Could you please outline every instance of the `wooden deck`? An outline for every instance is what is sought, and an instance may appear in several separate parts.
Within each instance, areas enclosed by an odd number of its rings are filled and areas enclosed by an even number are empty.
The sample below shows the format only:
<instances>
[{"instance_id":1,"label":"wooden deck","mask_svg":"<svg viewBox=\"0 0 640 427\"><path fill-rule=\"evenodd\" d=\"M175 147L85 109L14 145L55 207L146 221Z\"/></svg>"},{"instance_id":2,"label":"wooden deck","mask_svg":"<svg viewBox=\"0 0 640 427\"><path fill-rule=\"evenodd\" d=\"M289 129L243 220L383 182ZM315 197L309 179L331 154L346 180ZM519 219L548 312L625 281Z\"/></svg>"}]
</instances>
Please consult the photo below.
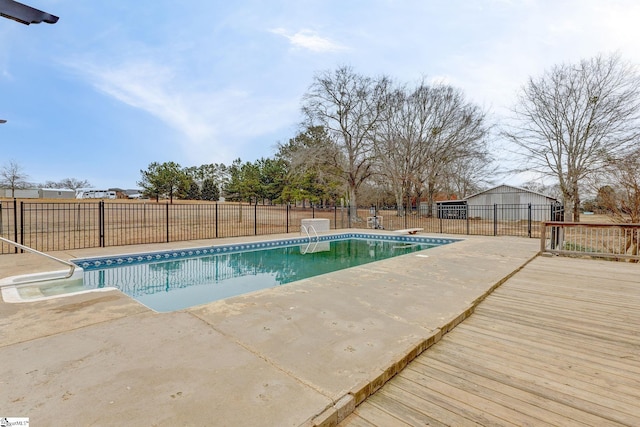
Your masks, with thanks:
<instances>
[{"instance_id":1,"label":"wooden deck","mask_svg":"<svg viewBox=\"0 0 640 427\"><path fill-rule=\"evenodd\" d=\"M499 288L476 308L475 313L408 365L405 369L359 406L339 426L464 426L471 425L494 426L640 426L640 264L635 264L553 257L538 257Z\"/></svg>"}]
</instances>

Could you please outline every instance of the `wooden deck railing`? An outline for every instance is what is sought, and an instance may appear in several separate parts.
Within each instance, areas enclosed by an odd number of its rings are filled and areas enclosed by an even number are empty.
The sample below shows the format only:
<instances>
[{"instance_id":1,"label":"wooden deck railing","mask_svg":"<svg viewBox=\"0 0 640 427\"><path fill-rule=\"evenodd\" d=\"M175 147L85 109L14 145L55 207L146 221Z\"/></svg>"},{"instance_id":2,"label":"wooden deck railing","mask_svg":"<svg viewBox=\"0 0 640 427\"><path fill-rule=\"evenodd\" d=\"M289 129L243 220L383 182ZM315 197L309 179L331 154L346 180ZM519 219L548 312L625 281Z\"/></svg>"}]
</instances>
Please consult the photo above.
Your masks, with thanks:
<instances>
[{"instance_id":1,"label":"wooden deck railing","mask_svg":"<svg viewBox=\"0 0 640 427\"><path fill-rule=\"evenodd\" d=\"M541 242L540 251L562 255L585 256L612 258L620 260L629 260L640 261L640 224L601 224L566 222L544 222L541 232Z\"/></svg>"}]
</instances>

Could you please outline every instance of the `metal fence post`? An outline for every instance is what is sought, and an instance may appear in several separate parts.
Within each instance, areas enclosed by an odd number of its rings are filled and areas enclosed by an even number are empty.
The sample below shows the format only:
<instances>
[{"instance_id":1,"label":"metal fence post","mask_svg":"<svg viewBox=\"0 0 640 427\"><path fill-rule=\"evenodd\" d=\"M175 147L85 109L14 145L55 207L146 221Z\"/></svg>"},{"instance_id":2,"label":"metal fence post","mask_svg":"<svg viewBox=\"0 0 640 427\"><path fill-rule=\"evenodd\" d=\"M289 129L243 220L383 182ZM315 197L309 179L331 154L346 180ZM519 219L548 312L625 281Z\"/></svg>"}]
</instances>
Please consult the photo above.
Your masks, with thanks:
<instances>
[{"instance_id":1,"label":"metal fence post","mask_svg":"<svg viewBox=\"0 0 640 427\"><path fill-rule=\"evenodd\" d=\"M404 216L404 228L407 229L408 227L407 222L408 218L407 218L410 212L409 211L409 202L407 197L407 208L405 209Z\"/></svg>"},{"instance_id":2,"label":"metal fence post","mask_svg":"<svg viewBox=\"0 0 640 427\"><path fill-rule=\"evenodd\" d=\"M218 202L216 202L215 205L215 237L218 238Z\"/></svg>"},{"instance_id":3,"label":"metal fence post","mask_svg":"<svg viewBox=\"0 0 640 427\"><path fill-rule=\"evenodd\" d=\"M497 204L494 204L494 236L497 236Z\"/></svg>"},{"instance_id":4,"label":"metal fence post","mask_svg":"<svg viewBox=\"0 0 640 427\"><path fill-rule=\"evenodd\" d=\"M14 241L18 242L18 226L17 217L18 219L17 212L17 199L14 198L13 203L13 217L14 229ZM14 249L15 253L17 253L19 248L15 247Z\"/></svg>"},{"instance_id":5,"label":"metal fence post","mask_svg":"<svg viewBox=\"0 0 640 427\"><path fill-rule=\"evenodd\" d=\"M469 235L470 222L469 221L469 209L468 205L465 205L465 209L466 225L466 234Z\"/></svg>"},{"instance_id":6,"label":"metal fence post","mask_svg":"<svg viewBox=\"0 0 640 427\"><path fill-rule=\"evenodd\" d=\"M337 205L335 205L334 208L334 229L337 229Z\"/></svg>"},{"instance_id":7,"label":"metal fence post","mask_svg":"<svg viewBox=\"0 0 640 427\"><path fill-rule=\"evenodd\" d=\"M98 229L99 238L98 247L105 247L105 238L104 234L105 228L105 223L104 200L100 200L98 206L98 224L99 222Z\"/></svg>"},{"instance_id":8,"label":"metal fence post","mask_svg":"<svg viewBox=\"0 0 640 427\"><path fill-rule=\"evenodd\" d=\"M254 235L257 235L257 204L258 202L256 197L256 201L254 207Z\"/></svg>"},{"instance_id":9,"label":"metal fence post","mask_svg":"<svg viewBox=\"0 0 640 427\"><path fill-rule=\"evenodd\" d=\"M290 212L289 208L290 206L288 202L286 205L286 233L289 233L289 216Z\"/></svg>"},{"instance_id":10,"label":"metal fence post","mask_svg":"<svg viewBox=\"0 0 640 427\"><path fill-rule=\"evenodd\" d=\"M532 236L532 206L530 202L528 205L528 237L531 238Z\"/></svg>"},{"instance_id":11,"label":"metal fence post","mask_svg":"<svg viewBox=\"0 0 640 427\"><path fill-rule=\"evenodd\" d=\"M23 245L24 245L25 241L24 240L24 203L22 200L20 203L20 239L19 243ZM15 241L17 241L18 243L17 237ZM20 253L23 253L22 249Z\"/></svg>"},{"instance_id":12,"label":"metal fence post","mask_svg":"<svg viewBox=\"0 0 640 427\"><path fill-rule=\"evenodd\" d=\"M170 242L169 220L169 203L166 203L165 206L166 206L165 210L166 224L166 241L167 243Z\"/></svg>"}]
</instances>

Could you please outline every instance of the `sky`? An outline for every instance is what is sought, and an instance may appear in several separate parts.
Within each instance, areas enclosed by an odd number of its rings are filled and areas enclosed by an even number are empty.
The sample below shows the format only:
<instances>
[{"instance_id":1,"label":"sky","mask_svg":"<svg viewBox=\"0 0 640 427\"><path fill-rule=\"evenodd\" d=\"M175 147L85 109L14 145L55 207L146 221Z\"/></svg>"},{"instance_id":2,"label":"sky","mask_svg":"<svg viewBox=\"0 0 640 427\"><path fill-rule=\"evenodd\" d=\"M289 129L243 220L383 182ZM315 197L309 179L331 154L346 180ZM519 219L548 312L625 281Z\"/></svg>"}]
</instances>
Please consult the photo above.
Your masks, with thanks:
<instances>
[{"instance_id":1,"label":"sky","mask_svg":"<svg viewBox=\"0 0 640 427\"><path fill-rule=\"evenodd\" d=\"M0 167L15 161L33 184L72 178L86 180L95 188L134 188L151 162L173 161L184 167L213 163L229 164L238 157L244 162L275 155L277 144L286 142L300 130L302 98L318 73L349 65L357 73L373 77L385 75L400 83L413 84L420 80L443 81L462 90L469 101L483 107L497 124L515 103L517 94L529 77L538 77L555 64L572 63L601 54L617 53L626 61L640 65L640 3L636 0L210 0L120 0L98 1L64 0L22 0L29 5L60 17L58 23L25 25L0 17L0 118L8 121L0 126ZM522 176L500 175L497 181L517 185ZM509 161L499 141L495 141L498 162Z\"/></svg>"}]
</instances>

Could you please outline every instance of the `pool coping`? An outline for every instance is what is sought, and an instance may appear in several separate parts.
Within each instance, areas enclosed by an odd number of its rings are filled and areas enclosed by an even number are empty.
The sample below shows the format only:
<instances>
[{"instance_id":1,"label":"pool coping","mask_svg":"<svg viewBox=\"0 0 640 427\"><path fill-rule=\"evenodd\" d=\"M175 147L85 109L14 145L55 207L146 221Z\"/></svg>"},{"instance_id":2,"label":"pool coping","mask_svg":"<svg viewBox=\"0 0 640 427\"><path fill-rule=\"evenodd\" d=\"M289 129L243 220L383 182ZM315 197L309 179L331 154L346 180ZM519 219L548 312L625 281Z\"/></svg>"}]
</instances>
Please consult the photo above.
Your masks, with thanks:
<instances>
[{"instance_id":1,"label":"pool coping","mask_svg":"<svg viewBox=\"0 0 640 427\"><path fill-rule=\"evenodd\" d=\"M425 236L354 232L326 232L316 237L282 238L270 240L251 242L242 242L169 250L165 250L124 253L115 255L75 258L69 260L78 266L71 277L80 276L83 272L108 267L115 267L191 258L200 256L228 254L309 244L316 242L328 242L352 238L359 239L373 239L383 241L404 242L418 244L433 244L438 246L457 242L464 239L456 238L430 237ZM20 295L18 288L37 286L37 282L29 282L30 277L39 281L46 276L50 276L52 280L56 280L60 274L64 274L66 270L53 271L0 278L0 294L6 303L24 303L61 298L93 292L119 290L113 286L98 288L85 289L78 291L38 297L26 298Z\"/></svg>"}]
</instances>

